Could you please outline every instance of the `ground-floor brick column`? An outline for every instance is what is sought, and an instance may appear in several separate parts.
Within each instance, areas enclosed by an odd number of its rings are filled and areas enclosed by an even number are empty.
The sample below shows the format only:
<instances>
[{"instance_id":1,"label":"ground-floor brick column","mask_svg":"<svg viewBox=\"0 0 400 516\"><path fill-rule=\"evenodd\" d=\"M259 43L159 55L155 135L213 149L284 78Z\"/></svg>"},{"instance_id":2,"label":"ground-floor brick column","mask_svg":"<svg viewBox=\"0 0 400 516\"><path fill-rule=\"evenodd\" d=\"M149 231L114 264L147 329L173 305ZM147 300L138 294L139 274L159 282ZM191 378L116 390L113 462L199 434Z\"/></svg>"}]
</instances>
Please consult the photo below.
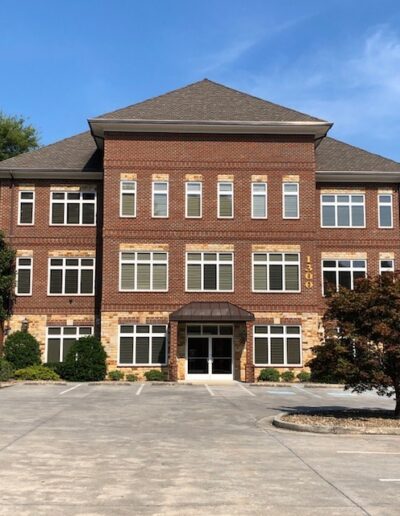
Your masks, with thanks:
<instances>
[{"instance_id":1,"label":"ground-floor brick column","mask_svg":"<svg viewBox=\"0 0 400 516\"><path fill-rule=\"evenodd\" d=\"M253 356L253 331L254 321L246 321L246 357L245 376L245 380L247 383L251 383L255 381L254 369Z\"/></svg>"},{"instance_id":2,"label":"ground-floor brick column","mask_svg":"<svg viewBox=\"0 0 400 516\"><path fill-rule=\"evenodd\" d=\"M168 355L168 377L170 381L177 381L178 377L178 364L177 360L178 344L178 322L174 321L170 322L169 332Z\"/></svg>"}]
</instances>

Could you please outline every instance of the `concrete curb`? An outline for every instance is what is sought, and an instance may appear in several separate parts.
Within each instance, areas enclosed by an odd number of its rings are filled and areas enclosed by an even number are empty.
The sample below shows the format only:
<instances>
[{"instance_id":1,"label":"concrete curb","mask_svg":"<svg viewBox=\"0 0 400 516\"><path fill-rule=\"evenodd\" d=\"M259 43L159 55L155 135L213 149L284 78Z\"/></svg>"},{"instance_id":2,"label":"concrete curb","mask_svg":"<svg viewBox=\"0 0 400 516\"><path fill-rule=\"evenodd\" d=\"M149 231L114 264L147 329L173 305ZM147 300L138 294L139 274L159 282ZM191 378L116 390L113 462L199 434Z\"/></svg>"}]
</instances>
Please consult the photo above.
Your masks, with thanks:
<instances>
[{"instance_id":1,"label":"concrete curb","mask_svg":"<svg viewBox=\"0 0 400 516\"><path fill-rule=\"evenodd\" d=\"M350 428L338 425L325 426L319 425L313 425L301 424L285 421L284 422L283 417L291 413L281 413L273 418L273 425L278 428L300 432L343 435L348 434L358 435L362 434L377 435L400 435L400 429L392 428L368 427L370 428Z\"/></svg>"},{"instance_id":2,"label":"concrete curb","mask_svg":"<svg viewBox=\"0 0 400 516\"><path fill-rule=\"evenodd\" d=\"M3 388L11 387L17 384L15 383L17 382L0 382L0 389Z\"/></svg>"},{"instance_id":3,"label":"concrete curb","mask_svg":"<svg viewBox=\"0 0 400 516\"><path fill-rule=\"evenodd\" d=\"M259 382L244 384L253 387L286 387L297 386L295 387L301 386L304 388L319 388L344 389L344 384L323 384L319 383L299 382L263 382L261 381Z\"/></svg>"}]
</instances>

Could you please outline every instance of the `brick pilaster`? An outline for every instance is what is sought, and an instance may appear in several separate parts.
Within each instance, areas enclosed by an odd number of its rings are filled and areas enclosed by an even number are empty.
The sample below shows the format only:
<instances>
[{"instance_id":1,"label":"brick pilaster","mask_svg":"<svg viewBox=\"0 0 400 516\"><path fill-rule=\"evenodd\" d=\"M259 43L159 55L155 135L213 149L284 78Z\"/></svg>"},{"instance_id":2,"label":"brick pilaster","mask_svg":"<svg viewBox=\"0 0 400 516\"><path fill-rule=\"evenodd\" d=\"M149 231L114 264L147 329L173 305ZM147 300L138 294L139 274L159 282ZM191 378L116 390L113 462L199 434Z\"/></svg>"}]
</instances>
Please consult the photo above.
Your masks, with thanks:
<instances>
[{"instance_id":1,"label":"brick pilaster","mask_svg":"<svg viewBox=\"0 0 400 516\"><path fill-rule=\"evenodd\" d=\"M178 322L174 321L171 321L169 327L169 334L168 357L168 376L170 381L177 381L178 377L178 364L177 360L178 342Z\"/></svg>"},{"instance_id":2,"label":"brick pilaster","mask_svg":"<svg viewBox=\"0 0 400 516\"><path fill-rule=\"evenodd\" d=\"M247 383L251 383L255 381L254 369L253 356L253 331L254 321L246 321L246 357L245 376L245 380Z\"/></svg>"}]
</instances>

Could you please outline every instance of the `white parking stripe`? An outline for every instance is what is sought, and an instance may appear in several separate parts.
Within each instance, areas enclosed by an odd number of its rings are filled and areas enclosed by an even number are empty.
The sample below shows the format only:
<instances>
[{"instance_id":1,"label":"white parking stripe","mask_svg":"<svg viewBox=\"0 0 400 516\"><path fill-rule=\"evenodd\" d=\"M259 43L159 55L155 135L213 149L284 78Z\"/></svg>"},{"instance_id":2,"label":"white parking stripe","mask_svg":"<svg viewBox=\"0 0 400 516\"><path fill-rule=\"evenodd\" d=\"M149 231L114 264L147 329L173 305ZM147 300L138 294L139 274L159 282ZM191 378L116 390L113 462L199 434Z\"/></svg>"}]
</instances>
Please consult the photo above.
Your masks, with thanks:
<instances>
[{"instance_id":1,"label":"white parking stripe","mask_svg":"<svg viewBox=\"0 0 400 516\"><path fill-rule=\"evenodd\" d=\"M205 387L211 396L215 396L215 394L207 384L205 384Z\"/></svg>"},{"instance_id":2,"label":"white parking stripe","mask_svg":"<svg viewBox=\"0 0 400 516\"><path fill-rule=\"evenodd\" d=\"M248 395L253 396L255 396L255 393L252 392L241 384L242 383L238 382L237 383L241 389L245 391Z\"/></svg>"},{"instance_id":3,"label":"white parking stripe","mask_svg":"<svg viewBox=\"0 0 400 516\"><path fill-rule=\"evenodd\" d=\"M60 393L58 394L61 395L62 395L75 389L81 386L83 384L79 384L77 385L76 385L68 389L63 391Z\"/></svg>"},{"instance_id":4,"label":"white parking stripe","mask_svg":"<svg viewBox=\"0 0 400 516\"><path fill-rule=\"evenodd\" d=\"M271 390L267 390L266 392L271 394L284 395L295 395L295 393L290 391L276 390L277 391Z\"/></svg>"},{"instance_id":5,"label":"white parking stripe","mask_svg":"<svg viewBox=\"0 0 400 516\"><path fill-rule=\"evenodd\" d=\"M313 397L320 398L321 400L321 396L316 394L312 392L310 392L305 388L301 388L295 385L292 386L292 387L299 391L301 391L303 393Z\"/></svg>"},{"instance_id":6,"label":"white parking stripe","mask_svg":"<svg viewBox=\"0 0 400 516\"><path fill-rule=\"evenodd\" d=\"M400 482L400 479L379 479L380 482Z\"/></svg>"},{"instance_id":7,"label":"white parking stripe","mask_svg":"<svg viewBox=\"0 0 400 516\"><path fill-rule=\"evenodd\" d=\"M355 396L354 394L345 392L329 392L327 393L329 396L338 397L348 397Z\"/></svg>"},{"instance_id":8,"label":"white parking stripe","mask_svg":"<svg viewBox=\"0 0 400 516\"><path fill-rule=\"evenodd\" d=\"M389 455L400 455L400 452L395 452L375 451L337 451L338 454L370 454Z\"/></svg>"},{"instance_id":9,"label":"white parking stripe","mask_svg":"<svg viewBox=\"0 0 400 516\"><path fill-rule=\"evenodd\" d=\"M145 385L146 384L142 384L139 388L136 393L137 396L139 396L143 389Z\"/></svg>"}]
</instances>

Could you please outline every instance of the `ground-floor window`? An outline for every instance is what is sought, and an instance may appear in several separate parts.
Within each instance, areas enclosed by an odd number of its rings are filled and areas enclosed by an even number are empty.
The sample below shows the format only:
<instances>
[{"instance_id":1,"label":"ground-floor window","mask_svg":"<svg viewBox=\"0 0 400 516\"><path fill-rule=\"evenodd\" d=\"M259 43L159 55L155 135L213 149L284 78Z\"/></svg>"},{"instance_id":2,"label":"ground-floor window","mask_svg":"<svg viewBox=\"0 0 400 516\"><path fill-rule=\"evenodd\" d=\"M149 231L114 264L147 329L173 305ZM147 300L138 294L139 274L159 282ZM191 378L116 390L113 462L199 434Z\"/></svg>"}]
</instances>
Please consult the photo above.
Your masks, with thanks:
<instances>
[{"instance_id":1,"label":"ground-floor window","mask_svg":"<svg viewBox=\"0 0 400 516\"><path fill-rule=\"evenodd\" d=\"M256 366L296 366L301 365L302 361L301 356L301 327L289 325L285 326L281 325L256 325L254 328L254 362Z\"/></svg>"},{"instance_id":2,"label":"ground-floor window","mask_svg":"<svg viewBox=\"0 0 400 516\"><path fill-rule=\"evenodd\" d=\"M93 334L93 327L85 326L75 327L77 326L65 326L63 327L47 327L47 334L46 359L47 362L60 362L64 361L67 354L72 345L80 338Z\"/></svg>"},{"instance_id":3,"label":"ground-floor window","mask_svg":"<svg viewBox=\"0 0 400 516\"><path fill-rule=\"evenodd\" d=\"M119 350L118 361L119 365L136 365L140 366L149 365L163 365L167 364L166 325L121 325L119 337Z\"/></svg>"}]
</instances>

